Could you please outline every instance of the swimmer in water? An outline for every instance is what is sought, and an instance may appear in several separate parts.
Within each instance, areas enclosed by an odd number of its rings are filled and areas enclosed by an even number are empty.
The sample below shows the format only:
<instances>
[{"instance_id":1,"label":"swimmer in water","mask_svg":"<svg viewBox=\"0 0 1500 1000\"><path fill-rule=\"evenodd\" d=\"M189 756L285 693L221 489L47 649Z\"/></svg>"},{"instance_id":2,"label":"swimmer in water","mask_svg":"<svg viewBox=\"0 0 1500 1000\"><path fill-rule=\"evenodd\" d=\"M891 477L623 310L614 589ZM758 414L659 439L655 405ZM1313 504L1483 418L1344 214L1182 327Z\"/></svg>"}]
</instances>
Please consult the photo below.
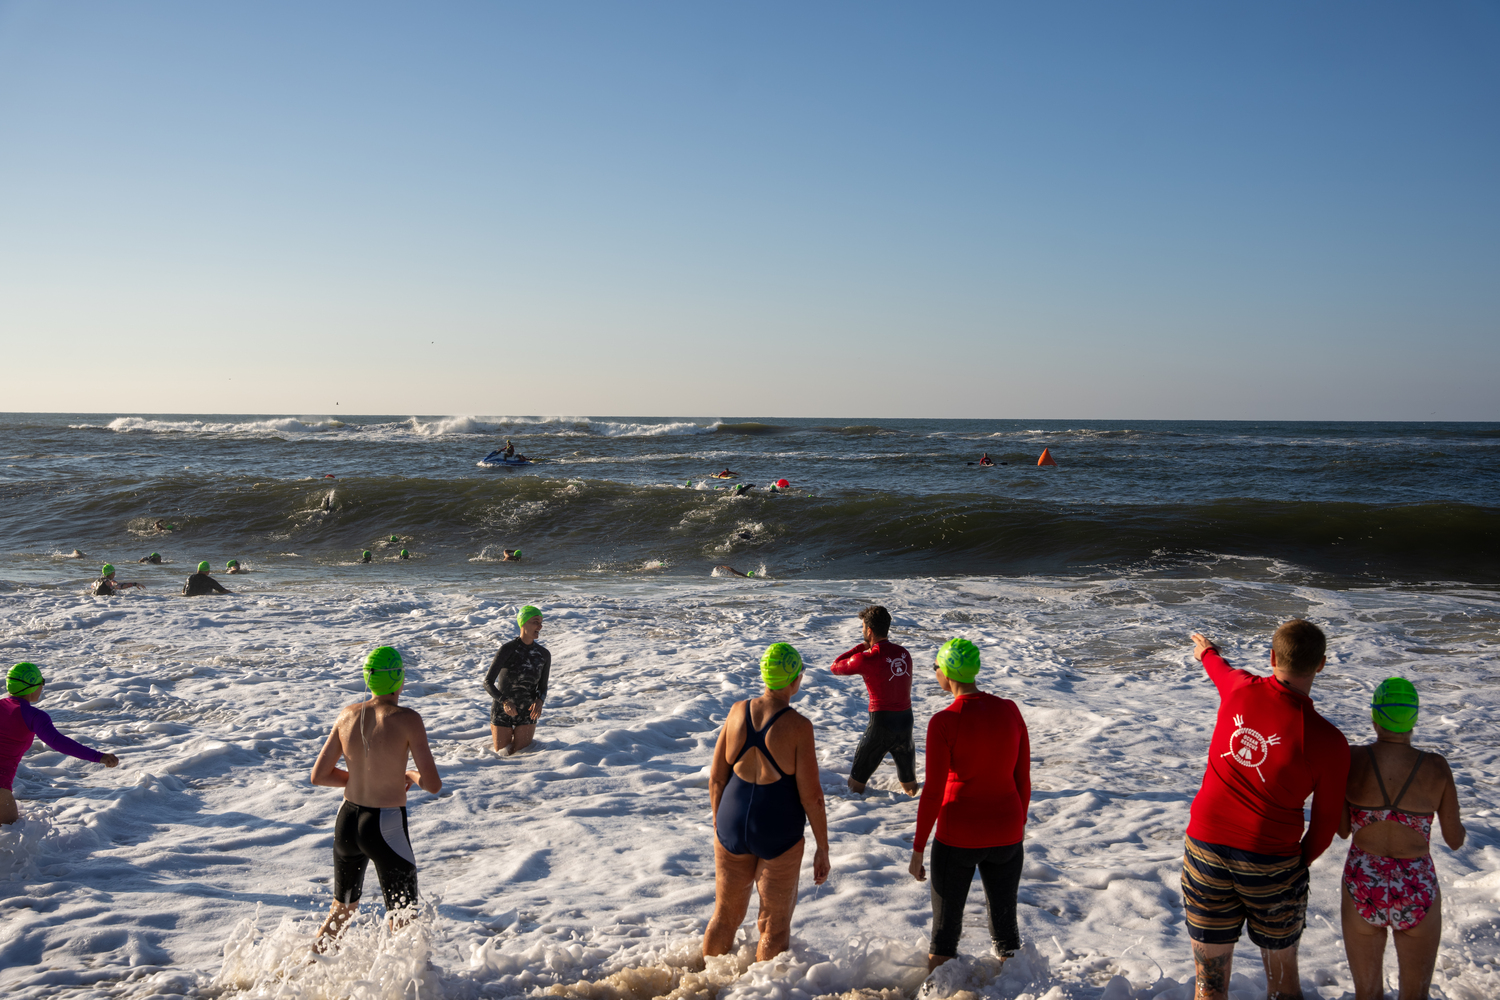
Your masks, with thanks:
<instances>
[{"instance_id":1,"label":"swimmer in water","mask_svg":"<svg viewBox=\"0 0 1500 1000\"><path fill-rule=\"evenodd\" d=\"M502 561L520 561L522 557L522 550L518 549L503 549Z\"/></svg>"},{"instance_id":2,"label":"swimmer in water","mask_svg":"<svg viewBox=\"0 0 1500 1000\"><path fill-rule=\"evenodd\" d=\"M165 523L163 520L156 520L153 525L153 530L160 532L168 532L177 530L177 526L175 525Z\"/></svg>"},{"instance_id":3,"label":"swimmer in water","mask_svg":"<svg viewBox=\"0 0 1500 1000\"><path fill-rule=\"evenodd\" d=\"M410 552L404 548L399 551L399 559L404 560L410 559Z\"/></svg>"},{"instance_id":4,"label":"swimmer in water","mask_svg":"<svg viewBox=\"0 0 1500 1000\"><path fill-rule=\"evenodd\" d=\"M242 568L239 561L235 559L231 559L226 564L226 572L231 575L239 574L248 572L248 570Z\"/></svg>"},{"instance_id":5,"label":"swimmer in water","mask_svg":"<svg viewBox=\"0 0 1500 1000\"><path fill-rule=\"evenodd\" d=\"M413 784L434 795L443 788L420 714L397 704L404 684L404 663L396 649L385 645L369 653L362 672L371 698L343 708L310 773L312 785L344 788L344 798L334 826L334 902L316 937L315 951L326 951L357 911L369 862L374 861L392 930L407 923L417 904L417 869L407 825L406 794ZM417 769L406 770L408 755ZM348 770L337 767L341 757Z\"/></svg>"},{"instance_id":6,"label":"swimmer in water","mask_svg":"<svg viewBox=\"0 0 1500 1000\"><path fill-rule=\"evenodd\" d=\"M333 492L331 491L323 497L321 508L323 512L332 512L332 506Z\"/></svg>"},{"instance_id":7,"label":"swimmer in water","mask_svg":"<svg viewBox=\"0 0 1500 1000\"><path fill-rule=\"evenodd\" d=\"M94 596L111 596L122 590L133 588L145 589L145 585L137 582L116 582L115 577L115 568L112 564L106 563L101 568L101 576L90 585L90 594Z\"/></svg>"},{"instance_id":8,"label":"swimmer in water","mask_svg":"<svg viewBox=\"0 0 1500 1000\"><path fill-rule=\"evenodd\" d=\"M982 455L978 463L981 466L992 466L996 463L991 459L985 451Z\"/></svg>"},{"instance_id":9,"label":"swimmer in water","mask_svg":"<svg viewBox=\"0 0 1500 1000\"><path fill-rule=\"evenodd\" d=\"M70 558L86 558L86 554L80 550L75 548L68 556Z\"/></svg>"},{"instance_id":10,"label":"swimmer in water","mask_svg":"<svg viewBox=\"0 0 1500 1000\"><path fill-rule=\"evenodd\" d=\"M153 552L147 556L143 557L138 560L139 563L146 563L158 565L162 564L162 559L159 553Z\"/></svg>"},{"instance_id":11,"label":"swimmer in water","mask_svg":"<svg viewBox=\"0 0 1500 1000\"><path fill-rule=\"evenodd\" d=\"M509 756L526 748L531 742L545 701L550 670L550 652L537 641L543 622L542 612L534 606L526 605L518 612L516 620L520 633L518 637L504 644L496 654L484 680L484 686L492 698L491 725L494 749Z\"/></svg>"},{"instance_id":12,"label":"swimmer in water","mask_svg":"<svg viewBox=\"0 0 1500 1000\"><path fill-rule=\"evenodd\" d=\"M188 597L215 594L232 594L214 579L208 575L209 565L208 561L201 561L197 567L197 572L189 576L182 587L182 596Z\"/></svg>"},{"instance_id":13,"label":"swimmer in water","mask_svg":"<svg viewBox=\"0 0 1500 1000\"><path fill-rule=\"evenodd\" d=\"M368 550L362 550L361 562L367 564L372 562L372 553Z\"/></svg>"},{"instance_id":14,"label":"swimmer in water","mask_svg":"<svg viewBox=\"0 0 1500 1000\"><path fill-rule=\"evenodd\" d=\"M13 824L19 819L19 811L13 792L13 780L21 760L38 736L52 750L90 762L103 763L106 767L115 768L120 762L115 755L98 751L82 745L59 733L46 712L34 706L40 700L46 683L38 667L27 661L10 667L6 680L7 697L0 698L0 824Z\"/></svg>"},{"instance_id":15,"label":"swimmer in water","mask_svg":"<svg viewBox=\"0 0 1500 1000\"><path fill-rule=\"evenodd\" d=\"M724 571L737 577L750 578L754 578L757 573L753 570L746 572L742 572L726 564L722 564L715 567L716 571Z\"/></svg>"}]
</instances>

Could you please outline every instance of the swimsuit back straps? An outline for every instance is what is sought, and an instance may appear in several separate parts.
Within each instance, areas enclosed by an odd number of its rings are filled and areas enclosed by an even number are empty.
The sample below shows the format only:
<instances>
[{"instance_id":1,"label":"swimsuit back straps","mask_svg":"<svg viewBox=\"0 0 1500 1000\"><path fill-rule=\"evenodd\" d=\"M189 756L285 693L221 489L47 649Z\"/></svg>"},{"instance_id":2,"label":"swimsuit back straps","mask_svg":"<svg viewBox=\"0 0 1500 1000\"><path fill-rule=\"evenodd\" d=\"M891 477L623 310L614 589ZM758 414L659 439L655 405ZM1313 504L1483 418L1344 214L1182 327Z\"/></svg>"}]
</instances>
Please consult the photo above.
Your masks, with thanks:
<instances>
[{"instance_id":1,"label":"swimsuit back straps","mask_svg":"<svg viewBox=\"0 0 1500 1000\"><path fill-rule=\"evenodd\" d=\"M1413 782L1428 752L1419 750L1419 755L1408 776L1394 800L1390 798L1376 759L1373 745L1366 748L1368 757L1382 795L1382 809L1397 810L1401 801ZM1398 810L1403 812L1410 812L1407 810Z\"/></svg>"},{"instance_id":2,"label":"swimsuit back straps","mask_svg":"<svg viewBox=\"0 0 1500 1000\"><path fill-rule=\"evenodd\" d=\"M752 719L750 701L746 700L745 707L746 740L732 762L732 766L740 761L748 750L754 746L772 765L782 779L792 776L782 769L771 754L765 742L765 735L780 717L792 709L789 705L774 714L760 730L755 729Z\"/></svg>"}]
</instances>

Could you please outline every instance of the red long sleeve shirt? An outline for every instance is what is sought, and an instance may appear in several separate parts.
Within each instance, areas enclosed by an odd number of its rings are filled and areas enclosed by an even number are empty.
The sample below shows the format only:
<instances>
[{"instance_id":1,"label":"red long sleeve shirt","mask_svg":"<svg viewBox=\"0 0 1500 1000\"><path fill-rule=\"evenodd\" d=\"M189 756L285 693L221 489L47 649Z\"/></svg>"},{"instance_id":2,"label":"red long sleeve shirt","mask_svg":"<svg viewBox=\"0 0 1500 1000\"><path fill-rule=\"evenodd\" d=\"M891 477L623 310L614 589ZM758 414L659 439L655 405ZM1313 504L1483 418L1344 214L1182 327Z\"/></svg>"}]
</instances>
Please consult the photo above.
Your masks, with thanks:
<instances>
[{"instance_id":1,"label":"red long sleeve shirt","mask_svg":"<svg viewBox=\"0 0 1500 1000\"><path fill-rule=\"evenodd\" d=\"M1231 668L1214 649L1206 651L1201 662L1218 689L1221 701L1202 785L1193 802L1187 835L1205 842L1268 855L1287 856L1300 854L1307 865L1327 849L1337 829L1342 811L1350 759L1349 743L1339 729L1316 713L1311 699L1275 679ZM1312 795L1311 819L1304 838L1303 804Z\"/></svg>"},{"instance_id":2,"label":"red long sleeve shirt","mask_svg":"<svg viewBox=\"0 0 1500 1000\"><path fill-rule=\"evenodd\" d=\"M869 711L905 711L911 708L910 694L912 679L912 659L905 648L882 638L869 649L862 643L837 658L831 666L831 673L841 676L861 674L869 691Z\"/></svg>"},{"instance_id":3,"label":"red long sleeve shirt","mask_svg":"<svg viewBox=\"0 0 1500 1000\"><path fill-rule=\"evenodd\" d=\"M1023 717L1014 702L981 692L957 697L950 706L932 716L927 731L925 783L919 802L914 851L923 851L936 822L936 837L946 845L965 849L1016 844L1023 839L1031 791L1029 772L1029 737Z\"/></svg>"}]
</instances>

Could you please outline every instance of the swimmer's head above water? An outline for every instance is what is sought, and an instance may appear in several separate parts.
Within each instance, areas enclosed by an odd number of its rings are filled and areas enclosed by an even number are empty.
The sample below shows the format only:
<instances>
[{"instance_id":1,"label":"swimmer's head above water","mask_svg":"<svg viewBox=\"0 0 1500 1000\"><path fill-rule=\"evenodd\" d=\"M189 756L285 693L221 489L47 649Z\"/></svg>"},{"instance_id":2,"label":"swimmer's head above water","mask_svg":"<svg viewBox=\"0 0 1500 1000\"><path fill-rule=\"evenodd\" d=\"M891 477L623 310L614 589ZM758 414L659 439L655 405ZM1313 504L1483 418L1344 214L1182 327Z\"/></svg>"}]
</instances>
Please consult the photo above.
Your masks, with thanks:
<instances>
[{"instance_id":1,"label":"swimmer's head above water","mask_svg":"<svg viewBox=\"0 0 1500 1000\"><path fill-rule=\"evenodd\" d=\"M368 550L362 550L361 561L364 563L368 563L372 561L372 553Z\"/></svg>"},{"instance_id":2,"label":"swimmer's head above water","mask_svg":"<svg viewBox=\"0 0 1500 1000\"><path fill-rule=\"evenodd\" d=\"M100 573L101 577L106 578L112 578L116 571L114 564L106 563L102 565Z\"/></svg>"},{"instance_id":3,"label":"swimmer's head above water","mask_svg":"<svg viewBox=\"0 0 1500 1000\"><path fill-rule=\"evenodd\" d=\"M200 561L197 565L197 572L206 574L211 569L210 564L206 561Z\"/></svg>"}]
</instances>

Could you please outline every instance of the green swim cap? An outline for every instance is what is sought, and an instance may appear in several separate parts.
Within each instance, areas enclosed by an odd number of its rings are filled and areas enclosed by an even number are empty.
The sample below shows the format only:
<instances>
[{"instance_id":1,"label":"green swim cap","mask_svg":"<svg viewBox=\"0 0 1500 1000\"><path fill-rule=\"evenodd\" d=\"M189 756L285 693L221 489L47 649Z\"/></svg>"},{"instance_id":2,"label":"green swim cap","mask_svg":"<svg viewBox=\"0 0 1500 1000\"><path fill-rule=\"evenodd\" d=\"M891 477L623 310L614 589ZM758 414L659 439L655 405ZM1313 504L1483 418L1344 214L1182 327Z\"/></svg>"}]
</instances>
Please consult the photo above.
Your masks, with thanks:
<instances>
[{"instance_id":1,"label":"green swim cap","mask_svg":"<svg viewBox=\"0 0 1500 1000\"><path fill-rule=\"evenodd\" d=\"M226 569L232 569L238 566L239 564L238 560L230 559L226 564Z\"/></svg>"},{"instance_id":2,"label":"green swim cap","mask_svg":"<svg viewBox=\"0 0 1500 1000\"><path fill-rule=\"evenodd\" d=\"M522 555L522 551L519 549L515 549L517 550L513 550L513 558L519 559Z\"/></svg>"},{"instance_id":3,"label":"green swim cap","mask_svg":"<svg viewBox=\"0 0 1500 1000\"><path fill-rule=\"evenodd\" d=\"M526 605L521 608L516 616L516 620L518 628L523 628L527 622L533 618L537 618L542 617L542 612L534 606L530 605Z\"/></svg>"},{"instance_id":4,"label":"green swim cap","mask_svg":"<svg viewBox=\"0 0 1500 1000\"><path fill-rule=\"evenodd\" d=\"M1375 724L1391 732L1402 733L1410 732L1414 727L1418 717L1419 697L1413 684L1404 678L1392 677L1381 682L1376 688L1371 703L1372 719Z\"/></svg>"},{"instance_id":5,"label":"green swim cap","mask_svg":"<svg viewBox=\"0 0 1500 1000\"><path fill-rule=\"evenodd\" d=\"M954 638L947 641L940 649L936 657L936 663L945 675L951 680L967 684L973 682L980 668L980 653L977 647L967 639Z\"/></svg>"},{"instance_id":6,"label":"green swim cap","mask_svg":"<svg viewBox=\"0 0 1500 1000\"><path fill-rule=\"evenodd\" d=\"M389 538L390 543L399 543L399 537L393 534Z\"/></svg>"},{"instance_id":7,"label":"green swim cap","mask_svg":"<svg viewBox=\"0 0 1500 1000\"><path fill-rule=\"evenodd\" d=\"M399 554L401 558L409 558L410 554L408 550L403 548Z\"/></svg>"},{"instance_id":8,"label":"green swim cap","mask_svg":"<svg viewBox=\"0 0 1500 1000\"><path fill-rule=\"evenodd\" d=\"M102 577L107 577L115 572L115 568L113 564L106 563L102 565L100 573Z\"/></svg>"},{"instance_id":9,"label":"green swim cap","mask_svg":"<svg viewBox=\"0 0 1500 1000\"><path fill-rule=\"evenodd\" d=\"M368 558L371 556L371 552L368 550L362 550L362 558Z\"/></svg>"},{"instance_id":10,"label":"green swim cap","mask_svg":"<svg viewBox=\"0 0 1500 1000\"><path fill-rule=\"evenodd\" d=\"M210 564L206 561L201 561L197 567L197 572L202 573L207 573L210 569Z\"/></svg>"},{"instance_id":11,"label":"green swim cap","mask_svg":"<svg viewBox=\"0 0 1500 1000\"><path fill-rule=\"evenodd\" d=\"M160 559L159 553L152 552L148 558L155 559Z\"/></svg>"},{"instance_id":12,"label":"green swim cap","mask_svg":"<svg viewBox=\"0 0 1500 1000\"><path fill-rule=\"evenodd\" d=\"M801 656L790 644L779 642L771 645L762 656L760 666L761 674L766 687L770 690L780 690L786 688L802 673L803 665Z\"/></svg>"},{"instance_id":13,"label":"green swim cap","mask_svg":"<svg viewBox=\"0 0 1500 1000\"><path fill-rule=\"evenodd\" d=\"M45 683L39 668L29 662L22 662L14 665L8 672L6 680L6 689L9 694L19 696L24 696Z\"/></svg>"},{"instance_id":14,"label":"green swim cap","mask_svg":"<svg viewBox=\"0 0 1500 1000\"><path fill-rule=\"evenodd\" d=\"M389 646L383 646L375 649L368 655L363 668L366 685L375 696L394 694L404 683L404 670L402 658L397 650Z\"/></svg>"}]
</instances>

